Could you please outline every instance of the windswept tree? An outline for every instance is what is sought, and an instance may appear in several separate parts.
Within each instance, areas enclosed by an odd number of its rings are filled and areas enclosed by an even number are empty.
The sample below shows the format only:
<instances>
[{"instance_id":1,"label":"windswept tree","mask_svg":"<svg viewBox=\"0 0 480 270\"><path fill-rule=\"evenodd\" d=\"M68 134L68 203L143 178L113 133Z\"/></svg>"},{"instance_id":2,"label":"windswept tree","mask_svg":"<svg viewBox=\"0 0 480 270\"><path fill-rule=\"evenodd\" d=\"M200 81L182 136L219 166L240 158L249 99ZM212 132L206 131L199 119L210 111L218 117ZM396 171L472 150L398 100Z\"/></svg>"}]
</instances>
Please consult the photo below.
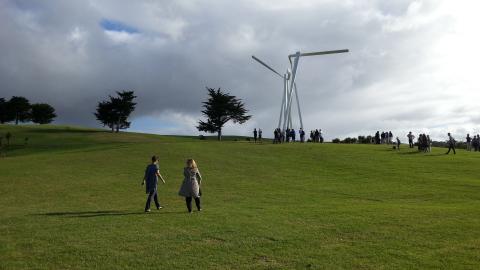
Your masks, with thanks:
<instances>
[{"instance_id":1,"label":"windswept tree","mask_svg":"<svg viewBox=\"0 0 480 270\"><path fill-rule=\"evenodd\" d=\"M204 109L202 112L207 118L206 122L200 120L197 128L199 131L203 131L211 133L217 132L217 136L218 140L221 140L223 126L229 121L232 120L233 122L242 124L251 118L251 115L247 115L247 111L242 101L236 97L221 91L220 88L216 90L212 88L207 88L209 97L207 101L202 104Z\"/></svg>"},{"instance_id":2,"label":"windswept tree","mask_svg":"<svg viewBox=\"0 0 480 270\"><path fill-rule=\"evenodd\" d=\"M19 122L25 122L29 120L30 120L30 111L31 107L29 101L24 97L13 96L8 102L7 104L7 108L8 114L11 114L13 118L12 120L15 120L15 124L18 125Z\"/></svg>"},{"instance_id":3,"label":"windswept tree","mask_svg":"<svg viewBox=\"0 0 480 270\"><path fill-rule=\"evenodd\" d=\"M4 98L0 98L0 124L3 124L10 121L14 120L11 113L9 112L8 107L8 103Z\"/></svg>"},{"instance_id":4,"label":"windswept tree","mask_svg":"<svg viewBox=\"0 0 480 270\"><path fill-rule=\"evenodd\" d=\"M35 104L31 105L31 121L35 123L42 124L46 124L51 123L56 116L54 108L48 104L42 103L37 103L39 104Z\"/></svg>"},{"instance_id":5,"label":"windswept tree","mask_svg":"<svg viewBox=\"0 0 480 270\"><path fill-rule=\"evenodd\" d=\"M123 92L118 92L116 97L109 96L109 100L105 101L99 102L97 107L97 111L95 114L96 118L105 126L108 126L113 131L119 132L120 129L125 129L130 127L130 123L128 120L128 118L135 108L136 103L132 101L137 97L134 95L134 91L121 91Z\"/></svg>"}]
</instances>

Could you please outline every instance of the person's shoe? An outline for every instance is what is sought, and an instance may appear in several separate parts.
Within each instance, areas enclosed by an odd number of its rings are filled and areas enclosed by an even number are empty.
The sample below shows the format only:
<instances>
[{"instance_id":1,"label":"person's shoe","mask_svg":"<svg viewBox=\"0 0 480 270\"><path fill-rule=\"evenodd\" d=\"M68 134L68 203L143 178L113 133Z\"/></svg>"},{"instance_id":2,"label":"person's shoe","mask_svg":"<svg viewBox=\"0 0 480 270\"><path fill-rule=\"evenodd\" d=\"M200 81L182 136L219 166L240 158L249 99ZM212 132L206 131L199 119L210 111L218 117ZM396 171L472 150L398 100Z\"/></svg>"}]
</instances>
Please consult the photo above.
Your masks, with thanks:
<instances>
[{"instance_id":1,"label":"person's shoe","mask_svg":"<svg viewBox=\"0 0 480 270\"><path fill-rule=\"evenodd\" d=\"M152 211L150 209L146 209L145 212L146 213L148 213Z\"/></svg>"},{"instance_id":2,"label":"person's shoe","mask_svg":"<svg viewBox=\"0 0 480 270\"><path fill-rule=\"evenodd\" d=\"M198 211L202 211L201 207L200 209L199 207Z\"/></svg>"},{"instance_id":3,"label":"person's shoe","mask_svg":"<svg viewBox=\"0 0 480 270\"><path fill-rule=\"evenodd\" d=\"M157 210L159 210L163 208L164 207L161 206L157 207Z\"/></svg>"}]
</instances>

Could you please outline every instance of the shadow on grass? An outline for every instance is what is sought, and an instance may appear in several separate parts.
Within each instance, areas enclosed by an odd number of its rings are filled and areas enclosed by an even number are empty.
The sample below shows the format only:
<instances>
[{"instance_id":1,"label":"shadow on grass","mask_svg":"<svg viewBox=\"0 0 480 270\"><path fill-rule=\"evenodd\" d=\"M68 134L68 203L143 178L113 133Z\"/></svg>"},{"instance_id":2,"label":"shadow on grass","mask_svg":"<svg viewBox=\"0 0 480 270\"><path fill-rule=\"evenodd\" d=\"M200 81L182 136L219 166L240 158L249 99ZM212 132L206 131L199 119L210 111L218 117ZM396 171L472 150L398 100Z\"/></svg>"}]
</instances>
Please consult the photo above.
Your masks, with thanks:
<instances>
[{"instance_id":1,"label":"shadow on grass","mask_svg":"<svg viewBox=\"0 0 480 270\"><path fill-rule=\"evenodd\" d=\"M398 150L398 154L403 155L408 155L417 154L421 154L424 152L416 151L402 152L401 149L399 152Z\"/></svg>"},{"instance_id":2,"label":"shadow on grass","mask_svg":"<svg viewBox=\"0 0 480 270\"><path fill-rule=\"evenodd\" d=\"M404 155L410 155L419 154L417 155L423 154L423 156L427 156L428 158L428 156L432 157L437 156L442 156L446 154L442 152L443 153L438 153L434 154L426 152L414 151L411 152L400 152L397 154Z\"/></svg>"},{"instance_id":3,"label":"shadow on grass","mask_svg":"<svg viewBox=\"0 0 480 270\"><path fill-rule=\"evenodd\" d=\"M136 215L140 215L163 214L161 215L168 214L184 214L184 211L180 212L168 212L161 210L153 210L149 213L145 213L144 211L130 211L108 210L103 211L90 211L68 212L54 212L35 214L33 215L50 216L58 217L79 218L86 218L106 216L125 216Z\"/></svg>"}]
</instances>

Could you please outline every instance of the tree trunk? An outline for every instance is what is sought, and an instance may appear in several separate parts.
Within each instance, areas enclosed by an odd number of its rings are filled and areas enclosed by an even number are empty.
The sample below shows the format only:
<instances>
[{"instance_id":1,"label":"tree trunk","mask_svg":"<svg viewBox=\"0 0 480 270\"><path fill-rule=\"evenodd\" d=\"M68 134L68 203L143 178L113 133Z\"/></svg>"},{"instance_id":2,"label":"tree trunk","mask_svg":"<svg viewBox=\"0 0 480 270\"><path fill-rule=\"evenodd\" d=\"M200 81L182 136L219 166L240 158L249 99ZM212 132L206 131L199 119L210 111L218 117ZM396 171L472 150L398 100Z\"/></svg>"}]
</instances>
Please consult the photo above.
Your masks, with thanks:
<instances>
[{"instance_id":1,"label":"tree trunk","mask_svg":"<svg viewBox=\"0 0 480 270\"><path fill-rule=\"evenodd\" d=\"M222 131L220 128L218 131L217 137L218 141L221 141Z\"/></svg>"}]
</instances>

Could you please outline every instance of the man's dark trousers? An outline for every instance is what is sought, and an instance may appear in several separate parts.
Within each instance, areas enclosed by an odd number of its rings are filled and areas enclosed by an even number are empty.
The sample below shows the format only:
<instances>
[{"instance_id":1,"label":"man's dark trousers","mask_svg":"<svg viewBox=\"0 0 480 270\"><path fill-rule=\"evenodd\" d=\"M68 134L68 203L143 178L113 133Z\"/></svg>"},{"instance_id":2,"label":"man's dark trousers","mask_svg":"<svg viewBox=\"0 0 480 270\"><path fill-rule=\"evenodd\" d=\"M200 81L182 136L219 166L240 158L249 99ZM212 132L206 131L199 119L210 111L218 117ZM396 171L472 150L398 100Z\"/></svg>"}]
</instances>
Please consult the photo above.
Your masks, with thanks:
<instances>
[{"instance_id":1,"label":"man's dark trousers","mask_svg":"<svg viewBox=\"0 0 480 270\"><path fill-rule=\"evenodd\" d=\"M155 191L151 191L148 196L145 207L145 211L146 210L150 209L150 207L152 196L154 199L154 201L157 208L161 207L160 206L160 202L159 204L158 197L156 189Z\"/></svg>"},{"instance_id":2,"label":"man's dark trousers","mask_svg":"<svg viewBox=\"0 0 480 270\"><path fill-rule=\"evenodd\" d=\"M449 147L447 152L445 153L448 154L449 154L450 150L453 150L453 153L456 154L454 145L453 144L449 144Z\"/></svg>"}]
</instances>

